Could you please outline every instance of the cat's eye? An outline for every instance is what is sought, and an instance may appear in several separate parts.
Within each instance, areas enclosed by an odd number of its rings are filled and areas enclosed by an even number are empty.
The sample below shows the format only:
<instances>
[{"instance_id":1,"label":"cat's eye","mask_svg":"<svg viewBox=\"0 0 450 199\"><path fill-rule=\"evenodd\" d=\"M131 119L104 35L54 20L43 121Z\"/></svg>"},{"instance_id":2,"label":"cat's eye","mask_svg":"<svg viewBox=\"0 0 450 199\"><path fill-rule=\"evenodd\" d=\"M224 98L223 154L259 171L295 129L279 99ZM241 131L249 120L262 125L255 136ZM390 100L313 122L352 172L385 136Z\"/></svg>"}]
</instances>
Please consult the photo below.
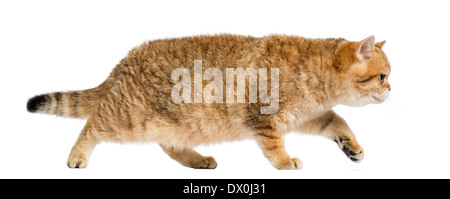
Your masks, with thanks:
<instances>
[{"instance_id":1,"label":"cat's eye","mask_svg":"<svg viewBox=\"0 0 450 199\"><path fill-rule=\"evenodd\" d=\"M380 74L380 78L382 84L383 83L385 82L386 75L384 74Z\"/></svg>"}]
</instances>

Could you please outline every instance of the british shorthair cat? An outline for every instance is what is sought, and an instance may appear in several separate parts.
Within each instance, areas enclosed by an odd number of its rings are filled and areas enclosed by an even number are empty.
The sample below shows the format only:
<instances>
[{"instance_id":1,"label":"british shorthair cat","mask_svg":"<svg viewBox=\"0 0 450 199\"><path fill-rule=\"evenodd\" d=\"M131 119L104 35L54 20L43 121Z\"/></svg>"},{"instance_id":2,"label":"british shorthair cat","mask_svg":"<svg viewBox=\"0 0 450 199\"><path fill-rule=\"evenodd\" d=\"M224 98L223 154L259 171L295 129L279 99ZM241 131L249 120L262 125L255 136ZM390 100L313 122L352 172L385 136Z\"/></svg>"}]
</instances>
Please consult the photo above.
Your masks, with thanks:
<instances>
[{"instance_id":1,"label":"british shorthair cat","mask_svg":"<svg viewBox=\"0 0 450 199\"><path fill-rule=\"evenodd\" d=\"M354 42L343 39L311 39L294 36L274 35L259 38L248 36L222 34L150 41L135 48L115 67L108 78L100 85L94 88L80 91L56 92L36 96L28 100L27 107L29 112L52 114L65 117L88 119L70 153L67 164L71 168L85 168L88 164L89 158L96 145L101 142L157 142L171 158L188 167L210 169L216 168L218 162L212 157L204 157L193 149L198 145L245 139L255 139L266 158L276 169L299 169L303 166L300 159L291 157L285 150L283 137L286 133L294 131L324 136L337 143L338 147L354 162L360 162L364 156L364 150L358 143L355 136L343 118L336 114L332 109L336 105L360 106L380 103L387 99L391 88L388 82L391 70L389 62L382 49L385 41L375 43L375 37L371 36L361 41Z\"/></svg>"}]
</instances>

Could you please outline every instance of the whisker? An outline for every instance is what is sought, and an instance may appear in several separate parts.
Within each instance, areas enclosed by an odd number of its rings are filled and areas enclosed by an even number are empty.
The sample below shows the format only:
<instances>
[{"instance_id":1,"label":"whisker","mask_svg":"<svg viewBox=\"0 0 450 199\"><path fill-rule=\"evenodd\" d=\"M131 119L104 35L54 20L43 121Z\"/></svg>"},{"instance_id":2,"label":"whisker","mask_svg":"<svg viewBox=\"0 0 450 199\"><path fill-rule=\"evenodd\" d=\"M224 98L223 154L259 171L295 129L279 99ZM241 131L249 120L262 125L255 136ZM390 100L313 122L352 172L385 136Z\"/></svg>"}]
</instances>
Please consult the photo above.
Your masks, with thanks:
<instances>
[{"instance_id":1,"label":"whisker","mask_svg":"<svg viewBox=\"0 0 450 199\"><path fill-rule=\"evenodd\" d=\"M404 109L401 103L398 102L399 100L398 96L394 94L393 95L392 93L391 98L392 96L391 101L395 107L400 109L400 111L404 111Z\"/></svg>"},{"instance_id":2,"label":"whisker","mask_svg":"<svg viewBox=\"0 0 450 199\"><path fill-rule=\"evenodd\" d=\"M395 94L391 93L391 94L387 100L385 101L385 105L386 103L385 110L387 107L388 111L387 110L388 114L386 115L390 115L392 118L393 119L398 119L398 114L396 114L400 111L401 113L403 109L400 104L396 101L398 101L398 97Z\"/></svg>"},{"instance_id":3,"label":"whisker","mask_svg":"<svg viewBox=\"0 0 450 199\"><path fill-rule=\"evenodd\" d=\"M392 104L393 100L389 100L387 104L388 106L389 114L390 112L391 116L393 116L394 119L398 117L395 116L397 116L395 112L392 107L393 105Z\"/></svg>"}]
</instances>

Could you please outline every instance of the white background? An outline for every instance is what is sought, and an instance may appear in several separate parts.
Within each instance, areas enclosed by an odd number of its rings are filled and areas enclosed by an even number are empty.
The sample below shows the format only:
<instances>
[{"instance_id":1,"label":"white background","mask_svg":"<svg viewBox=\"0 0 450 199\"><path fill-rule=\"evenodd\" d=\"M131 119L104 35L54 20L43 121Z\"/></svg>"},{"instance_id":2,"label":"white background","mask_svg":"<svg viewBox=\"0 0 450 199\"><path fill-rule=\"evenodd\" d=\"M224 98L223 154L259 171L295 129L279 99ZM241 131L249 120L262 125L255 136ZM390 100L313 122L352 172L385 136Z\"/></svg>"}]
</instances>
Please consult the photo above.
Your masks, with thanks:
<instances>
[{"instance_id":1,"label":"white background","mask_svg":"<svg viewBox=\"0 0 450 199\"><path fill-rule=\"evenodd\" d=\"M450 173L449 88L448 76L450 69L448 59L450 45L448 23L449 15L447 1L311 1L307 2L281 1L266 2L262 1L162 1L158 3L147 1L17 1L0 1L0 85L1 89L0 106L0 178L450 178ZM335 109L349 123L367 154L361 164L352 163L333 142L320 137L308 136L292 133L286 136L287 150L291 156L301 158L305 167L299 171L281 171L274 169L264 157L254 141L250 140L197 147L201 154L214 156L219 163L216 170L196 170L184 167L169 158L155 143L141 144L127 144L103 143L97 146L86 169L69 169L66 165L67 157L84 124L83 120L61 118L53 116L26 113L26 103L29 98L41 93L92 88L104 81L114 66L134 47L147 40L215 33L228 33L257 36L263 36L276 33L316 38L342 37L355 42L375 34L377 41L387 40L384 50L391 62L392 73L389 79L392 89L391 97L383 104L356 108L340 106Z\"/></svg>"}]
</instances>

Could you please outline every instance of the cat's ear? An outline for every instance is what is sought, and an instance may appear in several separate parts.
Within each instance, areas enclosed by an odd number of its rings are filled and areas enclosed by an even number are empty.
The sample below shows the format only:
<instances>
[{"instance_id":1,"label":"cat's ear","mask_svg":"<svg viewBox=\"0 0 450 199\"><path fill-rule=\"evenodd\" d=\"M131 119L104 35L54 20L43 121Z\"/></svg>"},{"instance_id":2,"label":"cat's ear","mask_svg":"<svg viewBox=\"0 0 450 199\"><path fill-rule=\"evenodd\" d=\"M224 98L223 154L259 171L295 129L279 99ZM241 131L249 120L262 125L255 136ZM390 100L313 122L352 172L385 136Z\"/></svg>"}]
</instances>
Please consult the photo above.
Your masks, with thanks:
<instances>
[{"instance_id":1,"label":"cat's ear","mask_svg":"<svg viewBox=\"0 0 450 199\"><path fill-rule=\"evenodd\" d=\"M375 44L376 47L381 48L383 47L386 41L385 39L384 41L383 41L376 43Z\"/></svg>"},{"instance_id":2,"label":"cat's ear","mask_svg":"<svg viewBox=\"0 0 450 199\"><path fill-rule=\"evenodd\" d=\"M372 34L372 36L370 36L364 40L360 42L358 42L359 45L357 53L358 58L362 61L364 61L370 59L373 53L374 49L375 42L375 38Z\"/></svg>"}]
</instances>

